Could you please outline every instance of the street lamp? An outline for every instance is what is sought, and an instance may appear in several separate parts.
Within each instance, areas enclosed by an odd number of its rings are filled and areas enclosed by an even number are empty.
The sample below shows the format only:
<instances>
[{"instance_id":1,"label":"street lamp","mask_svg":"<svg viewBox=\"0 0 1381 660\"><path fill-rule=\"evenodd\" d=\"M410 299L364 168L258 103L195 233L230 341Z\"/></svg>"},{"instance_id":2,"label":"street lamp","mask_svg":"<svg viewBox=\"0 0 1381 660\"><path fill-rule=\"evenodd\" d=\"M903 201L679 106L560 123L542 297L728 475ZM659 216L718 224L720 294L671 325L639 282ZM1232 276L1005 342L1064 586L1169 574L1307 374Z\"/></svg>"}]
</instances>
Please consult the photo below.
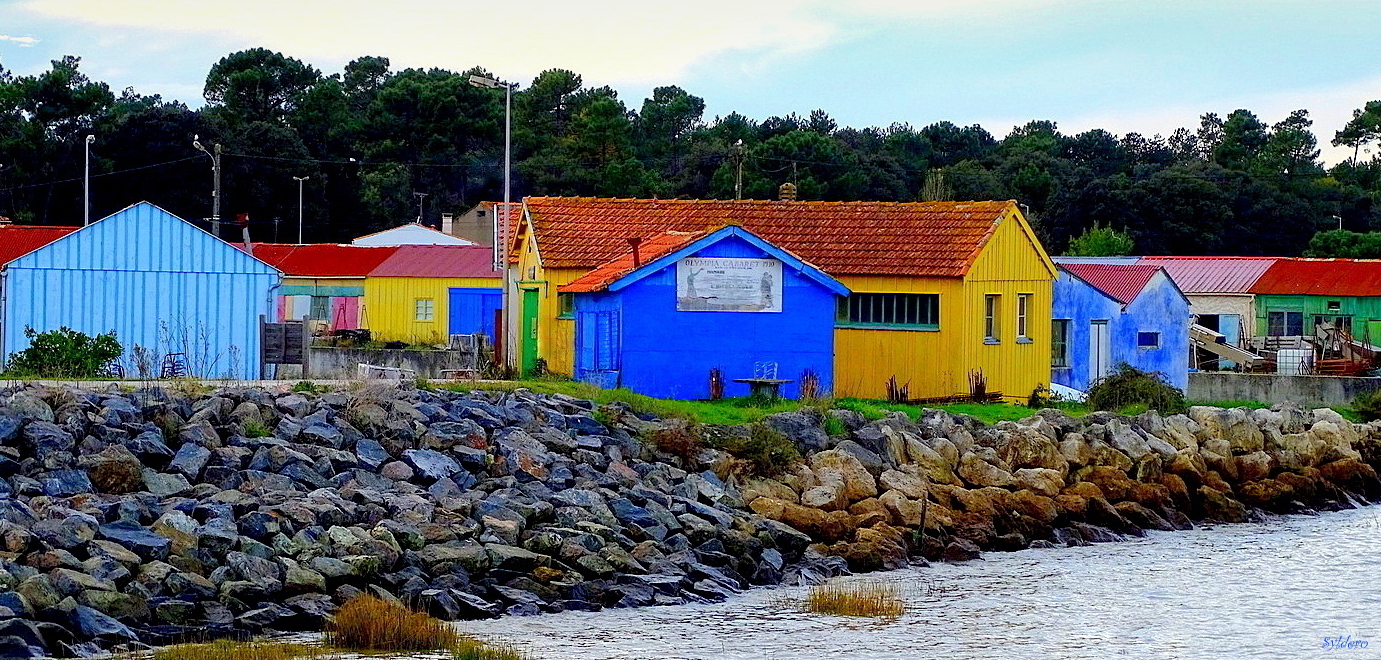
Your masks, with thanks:
<instances>
[{"instance_id":1,"label":"street lamp","mask_svg":"<svg viewBox=\"0 0 1381 660\"><path fill-rule=\"evenodd\" d=\"M88 134L85 139L84 144L84 217L83 226L89 225L90 219L90 187L89 183L90 175L90 146L94 141L96 137L92 134Z\"/></svg>"},{"instance_id":2,"label":"street lamp","mask_svg":"<svg viewBox=\"0 0 1381 660\"><path fill-rule=\"evenodd\" d=\"M508 218L510 199L511 147L511 106L512 92L516 84L504 83L492 78L471 74L468 78L469 84L476 87L505 90L505 124L504 147L504 181L503 204L501 212L495 215L493 232L493 261L495 270L503 270L504 249L501 245L506 234L501 231L501 222L506 222Z\"/></svg>"},{"instance_id":3,"label":"street lamp","mask_svg":"<svg viewBox=\"0 0 1381 660\"><path fill-rule=\"evenodd\" d=\"M213 144L213 148L209 150L199 142L199 136L194 135L193 145L195 149L208 155L212 159L213 173L213 211L210 219L213 229L213 234L220 239L220 200L221 164L222 146L218 143Z\"/></svg>"},{"instance_id":4,"label":"street lamp","mask_svg":"<svg viewBox=\"0 0 1381 660\"><path fill-rule=\"evenodd\" d=\"M303 183L311 177L305 176L299 177L294 175L293 179L297 181L299 185L299 225L298 244L303 244L303 220L304 216L303 195Z\"/></svg>"}]
</instances>

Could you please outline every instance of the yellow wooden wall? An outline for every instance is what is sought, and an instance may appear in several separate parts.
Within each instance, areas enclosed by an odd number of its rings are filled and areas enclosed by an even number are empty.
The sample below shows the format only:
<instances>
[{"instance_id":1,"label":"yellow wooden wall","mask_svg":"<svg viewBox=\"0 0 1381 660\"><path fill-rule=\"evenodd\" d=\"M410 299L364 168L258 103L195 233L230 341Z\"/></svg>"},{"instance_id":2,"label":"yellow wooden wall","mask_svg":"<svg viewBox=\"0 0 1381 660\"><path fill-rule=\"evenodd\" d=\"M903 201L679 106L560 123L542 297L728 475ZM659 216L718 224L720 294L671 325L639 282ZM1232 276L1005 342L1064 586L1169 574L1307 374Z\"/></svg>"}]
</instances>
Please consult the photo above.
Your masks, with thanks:
<instances>
[{"instance_id":1,"label":"yellow wooden wall","mask_svg":"<svg viewBox=\"0 0 1381 660\"><path fill-rule=\"evenodd\" d=\"M569 375L574 373L574 320L558 318L557 288L574 280L588 272L584 269L550 269L543 266L536 246L529 240L524 240L519 250L519 264L511 271L513 284L512 297L516 313L508 318L514 329L521 328L523 289L537 290L539 300L538 325L538 356L545 360L549 371ZM513 341L514 364L523 364L525 356L521 355L523 341ZM516 332L510 336L517 337Z\"/></svg>"},{"instance_id":2,"label":"yellow wooden wall","mask_svg":"<svg viewBox=\"0 0 1381 660\"><path fill-rule=\"evenodd\" d=\"M361 326L370 329L374 339L382 341L404 341L410 343L444 344L448 341L449 303L449 289L454 287L499 289L503 286L501 278L426 278L404 277L366 277L364 283L365 292L361 314ZM430 298L435 302L433 321L415 321L415 299Z\"/></svg>"},{"instance_id":3,"label":"yellow wooden wall","mask_svg":"<svg viewBox=\"0 0 1381 660\"><path fill-rule=\"evenodd\" d=\"M883 399L888 378L895 376L899 385L910 384L910 396L917 399L968 393L970 371L980 369L987 378L989 391L999 391L1008 397L1025 399L1036 386L1048 384L1050 372L1050 321L1054 268L1019 216L1013 214L1004 219L963 280L942 278L847 276L838 278L853 291L864 293L931 293L940 295L940 322L938 331L922 331L840 328L836 330L835 396ZM1000 294L999 343L986 344L984 336L984 295ZM1032 296L1028 313L1028 342L1016 342L1017 295L1025 293Z\"/></svg>"}]
</instances>

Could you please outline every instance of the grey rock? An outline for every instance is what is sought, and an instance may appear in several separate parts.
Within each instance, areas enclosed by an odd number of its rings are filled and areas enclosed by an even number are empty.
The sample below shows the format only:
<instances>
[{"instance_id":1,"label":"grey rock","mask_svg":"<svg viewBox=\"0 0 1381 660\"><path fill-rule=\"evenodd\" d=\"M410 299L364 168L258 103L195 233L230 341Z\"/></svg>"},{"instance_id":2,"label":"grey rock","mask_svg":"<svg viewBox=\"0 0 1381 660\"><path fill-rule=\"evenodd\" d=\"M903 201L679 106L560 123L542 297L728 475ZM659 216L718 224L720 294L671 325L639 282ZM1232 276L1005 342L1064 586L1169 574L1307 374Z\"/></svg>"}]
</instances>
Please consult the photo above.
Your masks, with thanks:
<instances>
[{"instance_id":1,"label":"grey rock","mask_svg":"<svg viewBox=\"0 0 1381 660\"><path fill-rule=\"evenodd\" d=\"M432 450L405 450L403 454L403 460L414 469L417 476L426 482L430 483L439 479L449 477L462 471L462 469L456 461L442 453Z\"/></svg>"},{"instance_id":2,"label":"grey rock","mask_svg":"<svg viewBox=\"0 0 1381 660\"><path fill-rule=\"evenodd\" d=\"M98 536L102 538L113 542L133 552L146 561L153 560L162 560L167 559L171 545L171 541L154 533L146 528L136 523L125 521L119 521L102 525L98 528Z\"/></svg>"},{"instance_id":3,"label":"grey rock","mask_svg":"<svg viewBox=\"0 0 1381 660\"><path fill-rule=\"evenodd\" d=\"M53 497L66 497L86 493L91 493L94 489L86 472L81 470L58 470L42 474L39 479L44 494Z\"/></svg>"},{"instance_id":4,"label":"grey rock","mask_svg":"<svg viewBox=\"0 0 1381 660\"><path fill-rule=\"evenodd\" d=\"M168 464L168 469L173 472L182 474L189 478L194 479L198 477L209 461L211 456L211 451L200 444L188 442L182 445Z\"/></svg>"}]
</instances>

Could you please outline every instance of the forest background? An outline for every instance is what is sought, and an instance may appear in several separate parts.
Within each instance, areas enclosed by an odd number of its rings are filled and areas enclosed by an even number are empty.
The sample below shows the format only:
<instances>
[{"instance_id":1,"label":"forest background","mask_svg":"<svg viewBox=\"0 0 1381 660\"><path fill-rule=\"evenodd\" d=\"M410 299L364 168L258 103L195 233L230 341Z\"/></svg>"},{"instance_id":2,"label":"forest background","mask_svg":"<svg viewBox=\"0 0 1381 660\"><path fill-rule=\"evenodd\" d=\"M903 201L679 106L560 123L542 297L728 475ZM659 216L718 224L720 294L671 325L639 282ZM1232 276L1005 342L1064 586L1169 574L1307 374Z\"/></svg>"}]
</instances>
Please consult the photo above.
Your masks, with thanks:
<instances>
[{"instance_id":1,"label":"forest background","mask_svg":"<svg viewBox=\"0 0 1381 660\"><path fill-rule=\"evenodd\" d=\"M609 87L586 87L574 71L550 69L513 93L514 199L529 195L734 199L740 168L743 199L773 199L781 183L794 182L803 200L1018 200L1051 252L1064 252L1074 238L1099 225L1130 237L1131 252L1150 255L1381 256L1381 188L1381 159L1368 148L1381 139L1381 100L1362 104L1332 142L1352 149L1353 157L1325 168L1307 109L1265 119L1246 109L1203 113L1200 124L1165 135L1115 134L1099 129L1065 136L1055 121L1033 120L998 138L983 127L939 122L928 126L840 127L825 109L758 120L735 113L706 119L704 100L676 86L661 86L634 108ZM187 219L211 215L211 158L193 148L193 140L223 147L222 219L247 214L254 240L295 241L301 188L306 241L333 243L422 217L434 225L442 212L459 214L482 201L502 200L504 92L469 85L470 74L493 77L487 70L391 69L386 57L360 57L333 75L281 53L254 48L229 54L210 68L200 109L127 88L118 93L81 73L79 57L67 56L39 75L17 77L0 66L0 214L22 224L81 224L86 137L95 136L90 148L92 217L98 218L144 199Z\"/></svg>"}]
</instances>

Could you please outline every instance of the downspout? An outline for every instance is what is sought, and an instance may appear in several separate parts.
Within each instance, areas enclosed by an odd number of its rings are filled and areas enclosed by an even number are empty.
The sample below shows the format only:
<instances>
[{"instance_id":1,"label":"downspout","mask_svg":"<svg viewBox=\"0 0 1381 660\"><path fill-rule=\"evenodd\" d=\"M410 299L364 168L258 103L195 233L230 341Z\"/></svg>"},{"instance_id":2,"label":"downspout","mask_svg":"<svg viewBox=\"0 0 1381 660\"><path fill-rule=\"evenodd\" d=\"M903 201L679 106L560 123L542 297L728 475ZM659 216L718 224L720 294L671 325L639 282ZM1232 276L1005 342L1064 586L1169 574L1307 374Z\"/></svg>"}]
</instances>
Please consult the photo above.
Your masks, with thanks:
<instances>
[{"instance_id":1,"label":"downspout","mask_svg":"<svg viewBox=\"0 0 1381 660\"><path fill-rule=\"evenodd\" d=\"M281 319L276 319L277 309L276 303L277 291L281 288L282 277L281 272L277 282L270 287L267 299L267 309L264 318L272 319L272 322L281 322ZM259 365L258 374L258 380L267 380L266 376L264 372L267 366L262 359L264 348L262 344L263 340L262 327L257 327L256 332L258 339L257 343L259 355L255 356L256 361ZM304 346L304 361L305 359L307 347ZM275 364L275 376L277 375Z\"/></svg>"},{"instance_id":2,"label":"downspout","mask_svg":"<svg viewBox=\"0 0 1381 660\"><path fill-rule=\"evenodd\" d=\"M0 361L5 361L9 355L6 353L5 338L7 325L8 299L8 270L7 266L0 266Z\"/></svg>"}]
</instances>

